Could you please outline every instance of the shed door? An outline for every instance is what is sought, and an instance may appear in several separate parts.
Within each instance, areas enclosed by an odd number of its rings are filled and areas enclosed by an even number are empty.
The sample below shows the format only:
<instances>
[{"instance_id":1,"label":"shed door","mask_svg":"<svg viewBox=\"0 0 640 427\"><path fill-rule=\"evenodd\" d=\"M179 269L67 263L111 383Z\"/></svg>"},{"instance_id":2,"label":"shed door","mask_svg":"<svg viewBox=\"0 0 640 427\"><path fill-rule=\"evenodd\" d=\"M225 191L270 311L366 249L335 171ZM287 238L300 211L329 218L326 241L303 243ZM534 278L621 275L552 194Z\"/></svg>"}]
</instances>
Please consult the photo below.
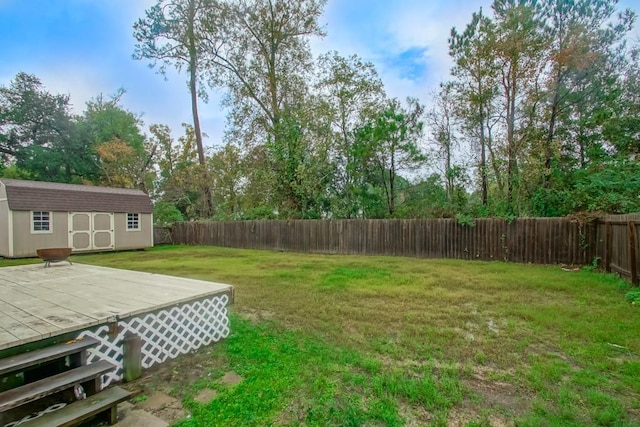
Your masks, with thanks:
<instances>
[{"instance_id":1,"label":"shed door","mask_svg":"<svg viewBox=\"0 0 640 427\"><path fill-rule=\"evenodd\" d=\"M98 250L114 249L114 217L113 213L93 213L92 222L92 249Z\"/></svg>"},{"instance_id":2,"label":"shed door","mask_svg":"<svg viewBox=\"0 0 640 427\"><path fill-rule=\"evenodd\" d=\"M114 245L113 240L114 219L112 213L73 212L69 214L69 246L75 251L102 250L113 249Z\"/></svg>"}]
</instances>

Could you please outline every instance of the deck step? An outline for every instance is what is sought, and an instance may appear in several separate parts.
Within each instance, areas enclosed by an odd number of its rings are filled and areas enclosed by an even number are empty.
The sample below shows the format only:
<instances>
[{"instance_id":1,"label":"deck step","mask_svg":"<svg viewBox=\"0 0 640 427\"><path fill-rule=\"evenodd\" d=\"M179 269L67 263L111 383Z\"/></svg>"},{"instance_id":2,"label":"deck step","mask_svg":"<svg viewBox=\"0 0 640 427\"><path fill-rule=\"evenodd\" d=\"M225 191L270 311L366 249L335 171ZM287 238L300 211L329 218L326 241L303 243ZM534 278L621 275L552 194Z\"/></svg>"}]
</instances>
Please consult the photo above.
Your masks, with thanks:
<instances>
[{"instance_id":1,"label":"deck step","mask_svg":"<svg viewBox=\"0 0 640 427\"><path fill-rule=\"evenodd\" d=\"M6 358L0 359L0 376L10 373L19 371L29 367L50 361L62 358L70 355L79 353L84 350L98 345L99 341L90 337L86 337L82 339L70 341L41 349L28 352Z\"/></svg>"},{"instance_id":2,"label":"deck step","mask_svg":"<svg viewBox=\"0 0 640 427\"><path fill-rule=\"evenodd\" d=\"M47 378L5 391L0 394L0 412L6 411L36 400L57 392L70 388L76 384L86 382L96 378L103 374L116 368L116 366L107 361L102 360L89 365L82 366Z\"/></svg>"},{"instance_id":3,"label":"deck step","mask_svg":"<svg viewBox=\"0 0 640 427\"><path fill-rule=\"evenodd\" d=\"M132 395L129 392L119 387L112 387L84 400L77 401L57 411L46 414L40 417L22 424L25 427L64 427L77 425L81 422L101 413L116 407L117 404L126 400ZM110 423L115 422L116 414L114 408L109 418Z\"/></svg>"}]
</instances>

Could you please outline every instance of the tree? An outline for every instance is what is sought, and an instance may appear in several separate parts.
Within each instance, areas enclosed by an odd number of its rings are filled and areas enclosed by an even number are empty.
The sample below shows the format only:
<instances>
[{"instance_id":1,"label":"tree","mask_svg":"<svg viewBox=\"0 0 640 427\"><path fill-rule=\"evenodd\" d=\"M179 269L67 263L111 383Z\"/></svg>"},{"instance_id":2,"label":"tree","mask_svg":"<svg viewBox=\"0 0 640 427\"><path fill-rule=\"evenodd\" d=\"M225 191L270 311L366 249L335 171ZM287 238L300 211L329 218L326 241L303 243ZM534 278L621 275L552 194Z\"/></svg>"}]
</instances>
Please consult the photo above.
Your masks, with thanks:
<instances>
[{"instance_id":1,"label":"tree","mask_svg":"<svg viewBox=\"0 0 640 427\"><path fill-rule=\"evenodd\" d=\"M187 124L183 124L185 133L175 143L171 137L171 131L167 126L155 125L150 128L152 141L158 148L158 164L160 168L160 179L157 185L157 189L160 201L173 205L179 210L186 219L200 219L209 217L207 195L201 191L204 184L202 180L205 175L202 170L203 166L199 164L193 127Z\"/></svg>"},{"instance_id":2,"label":"tree","mask_svg":"<svg viewBox=\"0 0 640 427\"><path fill-rule=\"evenodd\" d=\"M489 182L488 173L488 153L490 159L498 189L503 193L503 182L499 162L493 148L491 135L494 119L494 108L493 101L496 97L497 75L498 68L494 57L495 31L493 22L488 18L484 16L481 9L478 13L474 13L471 21L461 34L453 27L449 41L449 51L455 63L451 73L457 80L452 82L460 106L454 110L455 114L465 122L463 127L472 138L477 139L480 153L478 165L478 174L480 178L481 197L483 205L487 207Z\"/></svg>"},{"instance_id":3,"label":"tree","mask_svg":"<svg viewBox=\"0 0 640 427\"><path fill-rule=\"evenodd\" d=\"M97 154L100 171L100 182L105 185L117 187L132 188L138 188L148 193L152 190L155 173L152 168L155 160L157 145L148 143L141 131L142 122L139 116L121 107L119 103L125 92L121 89L109 99L105 99L101 94L87 103L87 107L83 116L79 121L78 126L82 129L84 138L88 141Z\"/></svg>"},{"instance_id":4,"label":"tree","mask_svg":"<svg viewBox=\"0 0 640 427\"><path fill-rule=\"evenodd\" d=\"M85 131L80 117L76 117L65 123L62 134L48 145L31 145L21 148L19 157L14 166L29 172L29 179L42 181L97 184L100 179L100 168L95 151Z\"/></svg>"},{"instance_id":5,"label":"tree","mask_svg":"<svg viewBox=\"0 0 640 427\"><path fill-rule=\"evenodd\" d=\"M397 189L396 185L399 172L413 170L425 159L418 146L418 140L422 137L423 125L421 118L425 108L415 99L408 98L406 109L395 99L391 100L375 121L367 124L357 131L357 137L353 149L354 166L374 170L377 174L377 184L382 188L386 204L387 216L394 217L397 201Z\"/></svg>"},{"instance_id":6,"label":"tree","mask_svg":"<svg viewBox=\"0 0 640 427\"><path fill-rule=\"evenodd\" d=\"M0 86L0 159L4 164L8 161L21 159L21 149L28 146L49 146L57 139L67 137L70 119L69 108L69 97L65 95L53 95L46 91L41 82L36 76L21 72L14 77L8 86Z\"/></svg>"},{"instance_id":7,"label":"tree","mask_svg":"<svg viewBox=\"0 0 640 427\"><path fill-rule=\"evenodd\" d=\"M55 95L48 92L37 77L22 72L17 74L8 87L0 87L0 164L13 164L13 168L8 172L19 170L23 171L25 177L36 180L62 182L96 182L99 175L99 169L96 161L96 157L79 118L72 116L69 110L69 97L65 95Z\"/></svg>"},{"instance_id":8,"label":"tree","mask_svg":"<svg viewBox=\"0 0 640 427\"><path fill-rule=\"evenodd\" d=\"M514 196L518 190L519 180L518 158L522 152L524 146L523 137L525 133L524 107L522 101L526 95L528 89L533 86L542 69L543 64L542 57L545 42L535 1L495 0L492 6L495 15L496 31L495 53L499 68L500 82L502 91L505 137L505 149L507 156L507 214L513 214L518 211L514 203Z\"/></svg>"},{"instance_id":9,"label":"tree","mask_svg":"<svg viewBox=\"0 0 640 427\"><path fill-rule=\"evenodd\" d=\"M180 211L173 205L169 203L162 201L154 203L153 212L154 225L167 226L184 220L184 217Z\"/></svg>"},{"instance_id":10,"label":"tree","mask_svg":"<svg viewBox=\"0 0 640 427\"><path fill-rule=\"evenodd\" d=\"M315 121L323 121L327 124L321 131L326 133L331 159L335 169L333 181L332 214L341 217L355 217L362 208L358 203L357 193L364 191L360 187L365 181L357 175L357 169L348 167L349 163L354 161L350 157L356 129L373 120L384 104L386 97L383 84L372 63L362 61L356 54L346 58L334 51L321 56L318 61L318 78L315 88L315 95L318 110Z\"/></svg>"},{"instance_id":11,"label":"tree","mask_svg":"<svg viewBox=\"0 0 640 427\"><path fill-rule=\"evenodd\" d=\"M436 155L443 162L442 169L442 174L445 178L445 188L447 200L450 204L453 200L453 196L455 172L453 161L453 151L456 147L455 122L455 118L454 111L455 107L454 88L452 84L445 84L440 85L440 90L434 97L434 104L427 114L427 123L431 131L432 141L436 147ZM481 167L481 174L483 181L483 192L486 181L486 174L482 174L482 165ZM483 155L482 162L486 161Z\"/></svg>"},{"instance_id":12,"label":"tree","mask_svg":"<svg viewBox=\"0 0 640 427\"><path fill-rule=\"evenodd\" d=\"M120 102L125 93L124 89L119 89L116 93L107 99L101 94L87 102L82 124L85 128L86 133L85 137L89 138L93 144L98 144L111 141L115 138L119 139L131 147L137 153L141 155L144 151L145 138L141 130L143 123L139 115L129 111L120 106Z\"/></svg>"},{"instance_id":13,"label":"tree","mask_svg":"<svg viewBox=\"0 0 640 427\"><path fill-rule=\"evenodd\" d=\"M240 149L232 144L225 144L223 147L213 152L209 159L209 167L211 171L217 171L213 181L212 194L216 202L218 218L224 218L241 219L244 206L242 206L242 193L247 176L247 173Z\"/></svg>"},{"instance_id":14,"label":"tree","mask_svg":"<svg viewBox=\"0 0 640 427\"><path fill-rule=\"evenodd\" d=\"M220 4L209 10L206 29L211 57L210 81L213 86L226 88L228 92L225 105L232 109L229 116L232 132L236 139L251 143L264 143L269 137L273 139L281 118L295 110L297 105L306 97L307 83L312 65L312 58L307 39L313 36L323 36L324 32L317 22L327 0L303 0L292 2L281 0L231 0Z\"/></svg>"},{"instance_id":15,"label":"tree","mask_svg":"<svg viewBox=\"0 0 640 427\"><path fill-rule=\"evenodd\" d=\"M126 188L136 188L140 182L138 159L139 159L135 149L124 141L118 138L113 138L112 140L98 144L95 148L101 164L102 174L101 184L109 187Z\"/></svg>"},{"instance_id":16,"label":"tree","mask_svg":"<svg viewBox=\"0 0 640 427\"><path fill-rule=\"evenodd\" d=\"M598 78L605 73L612 75L615 71L612 66L620 66L620 53L613 52L631 28L634 16L629 10L614 19L616 0L581 0L569 2L554 0L547 0L540 5L547 20L546 30L549 42L548 59L548 72L545 80L543 97L545 126L543 141L544 162L542 183L547 190L551 187L552 163L557 160L558 150L554 150L558 133L565 140L569 138L566 123L572 120L572 108L578 104L582 104L598 91Z\"/></svg>"},{"instance_id":17,"label":"tree","mask_svg":"<svg viewBox=\"0 0 640 427\"><path fill-rule=\"evenodd\" d=\"M185 67L188 74L188 84L191 100L194 133L195 137L199 163L202 167L202 171L206 174L206 161L198 108L198 96L206 101L207 94L203 84L204 73L207 68L205 61L208 47L205 42L206 36L203 21L204 16L213 8L214 2L207 0L158 0L156 4L145 12L145 17L138 20L134 25L134 36L137 42L135 48L133 58L140 60L144 59L151 60L152 67L160 63L159 72L164 75L167 67L174 66L179 72ZM204 213L206 217L211 215L213 208L207 175L202 180L208 211Z\"/></svg>"}]
</instances>

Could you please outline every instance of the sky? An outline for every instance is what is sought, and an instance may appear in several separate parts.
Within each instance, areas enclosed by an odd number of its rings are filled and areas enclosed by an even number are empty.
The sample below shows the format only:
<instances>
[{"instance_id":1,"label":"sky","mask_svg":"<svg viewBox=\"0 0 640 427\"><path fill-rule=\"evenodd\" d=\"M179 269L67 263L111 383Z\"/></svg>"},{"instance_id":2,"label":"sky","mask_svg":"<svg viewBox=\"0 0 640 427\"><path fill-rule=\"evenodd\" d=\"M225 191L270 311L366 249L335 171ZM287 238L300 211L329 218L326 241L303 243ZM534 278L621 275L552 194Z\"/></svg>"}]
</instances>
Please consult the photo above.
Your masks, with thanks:
<instances>
[{"instance_id":1,"label":"sky","mask_svg":"<svg viewBox=\"0 0 640 427\"><path fill-rule=\"evenodd\" d=\"M144 61L133 60L134 41L132 26L156 0L0 0L0 85L7 85L19 71L36 75L50 92L70 95L73 111L81 114L87 101L100 94L107 96L122 88L127 91L121 102L123 107L141 116L147 130L152 123L168 124L176 137L182 133L181 124L191 122L189 93L186 84L186 76L173 71L162 77ZM329 0L320 21L328 33L324 39L311 39L311 49L315 56L334 50L345 56L356 54L375 65L389 96L403 98L412 95L428 105L431 92L448 77L450 66L447 39L452 27L463 28L470 20L472 13L481 9L490 10L491 0ZM202 127L207 136L205 143L209 146L220 146L223 138L226 112L219 105L222 92L211 92L209 103L201 105ZM640 12L640 0L620 1L620 5ZM640 39L637 29L634 39Z\"/></svg>"}]
</instances>

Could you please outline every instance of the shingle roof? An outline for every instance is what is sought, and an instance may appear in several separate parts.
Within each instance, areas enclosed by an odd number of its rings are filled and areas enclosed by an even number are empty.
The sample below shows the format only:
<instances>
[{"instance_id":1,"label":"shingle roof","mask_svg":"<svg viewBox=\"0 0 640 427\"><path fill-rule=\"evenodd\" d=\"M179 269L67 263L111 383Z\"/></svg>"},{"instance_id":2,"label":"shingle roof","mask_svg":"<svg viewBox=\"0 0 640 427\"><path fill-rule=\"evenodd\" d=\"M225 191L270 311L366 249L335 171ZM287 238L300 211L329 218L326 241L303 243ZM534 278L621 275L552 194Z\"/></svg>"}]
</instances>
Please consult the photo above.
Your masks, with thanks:
<instances>
[{"instance_id":1,"label":"shingle roof","mask_svg":"<svg viewBox=\"0 0 640 427\"><path fill-rule=\"evenodd\" d=\"M5 184L9 208L16 211L33 210L72 212L109 212L152 213L152 203L148 195L138 190L56 183L19 180L1 178L0 183Z\"/></svg>"}]
</instances>

